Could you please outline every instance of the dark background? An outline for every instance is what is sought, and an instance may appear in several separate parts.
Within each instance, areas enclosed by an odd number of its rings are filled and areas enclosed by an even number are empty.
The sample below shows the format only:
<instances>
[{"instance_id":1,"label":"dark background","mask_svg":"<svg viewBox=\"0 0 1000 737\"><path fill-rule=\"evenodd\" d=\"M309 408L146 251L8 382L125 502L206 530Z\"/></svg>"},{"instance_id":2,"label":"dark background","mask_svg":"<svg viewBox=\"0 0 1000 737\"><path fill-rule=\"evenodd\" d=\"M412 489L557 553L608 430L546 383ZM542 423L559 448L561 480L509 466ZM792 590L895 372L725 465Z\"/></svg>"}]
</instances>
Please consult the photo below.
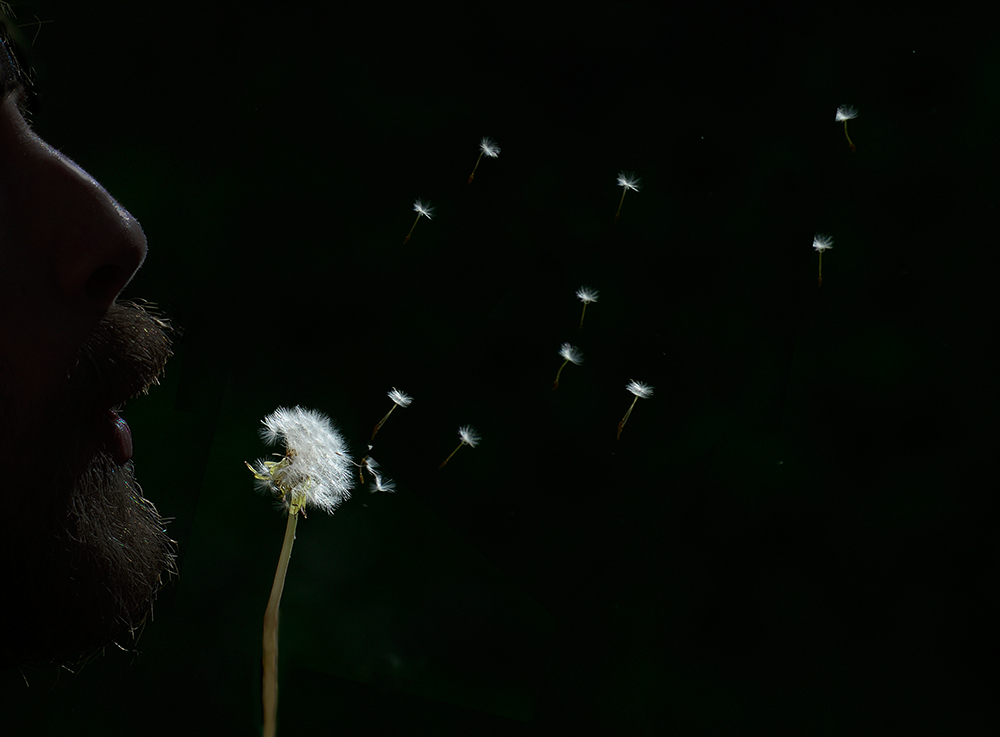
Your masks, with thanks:
<instances>
[{"instance_id":1,"label":"dark background","mask_svg":"<svg viewBox=\"0 0 1000 737\"><path fill-rule=\"evenodd\" d=\"M180 578L165 588L142 636L75 670L37 667L2 674L4 734L258 734L261 622L285 525L242 464L267 452L256 435L260 419L280 405L304 404L333 416L359 457L394 385L414 396L413 406L393 412L372 453L399 488L393 496L358 491L332 518L317 512L301 522L282 603L279 734L510 734L588 729L609 733L793 730L800 734L880 734L946 727L954 734L988 724L986 667L995 674L995 481L975 472L995 454L993 272L998 55L989 20L940 7L933 18L827 4L811 9L705 3L696 10L641 3L578 3L570 11L521 6L310 8L247 3L35 2L13 6L38 83L36 130L96 177L145 226L150 256L124 295L156 301L179 329L163 386L128 406L138 474L180 544ZM616 442L630 378L654 385ZM563 340L586 354L551 391ZM614 224L620 169L643 178ZM466 423L484 438L438 470ZM851 154L834 110L843 103L858 107ZM466 184L484 134L503 148ZM403 246L417 196L437 208ZM813 233L833 235L819 290ZM579 332L581 283L601 291Z\"/></svg>"}]
</instances>

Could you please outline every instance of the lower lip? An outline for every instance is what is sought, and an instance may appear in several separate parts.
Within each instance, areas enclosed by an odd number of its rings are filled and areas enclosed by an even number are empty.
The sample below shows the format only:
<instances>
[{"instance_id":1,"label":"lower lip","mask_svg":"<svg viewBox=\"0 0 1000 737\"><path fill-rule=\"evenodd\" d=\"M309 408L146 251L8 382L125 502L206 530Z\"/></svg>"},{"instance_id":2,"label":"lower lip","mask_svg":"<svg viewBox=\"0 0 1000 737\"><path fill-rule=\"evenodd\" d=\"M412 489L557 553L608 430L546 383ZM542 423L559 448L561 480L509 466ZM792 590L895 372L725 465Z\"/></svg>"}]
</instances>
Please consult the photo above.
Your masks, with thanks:
<instances>
[{"instance_id":1,"label":"lower lip","mask_svg":"<svg viewBox=\"0 0 1000 737\"><path fill-rule=\"evenodd\" d=\"M118 465L123 465L132 458L133 448L131 431L126 421L115 412L111 410L105 410L104 414L110 426L107 447Z\"/></svg>"}]
</instances>

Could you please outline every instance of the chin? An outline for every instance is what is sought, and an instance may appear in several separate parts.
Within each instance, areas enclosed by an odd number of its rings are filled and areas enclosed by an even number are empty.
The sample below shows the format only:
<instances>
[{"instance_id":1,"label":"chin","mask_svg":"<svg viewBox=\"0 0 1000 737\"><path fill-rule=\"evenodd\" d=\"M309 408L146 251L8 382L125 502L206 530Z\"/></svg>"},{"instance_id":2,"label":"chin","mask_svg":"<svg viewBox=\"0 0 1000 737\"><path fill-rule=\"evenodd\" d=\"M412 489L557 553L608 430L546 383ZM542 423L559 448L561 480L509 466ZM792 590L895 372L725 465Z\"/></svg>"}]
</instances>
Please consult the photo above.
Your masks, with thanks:
<instances>
[{"instance_id":1,"label":"chin","mask_svg":"<svg viewBox=\"0 0 1000 737\"><path fill-rule=\"evenodd\" d=\"M154 600L163 582L175 571L174 546L154 505L143 497L130 460L120 466L112 453L100 448L72 480L58 475L47 490L35 489L19 500L17 513L4 519L3 546L10 573L5 591L10 598L1 611L4 666L34 661L78 662L107 645L128 643L152 614Z\"/></svg>"},{"instance_id":2,"label":"chin","mask_svg":"<svg viewBox=\"0 0 1000 737\"><path fill-rule=\"evenodd\" d=\"M0 399L0 453L5 467L5 508L0 517L0 550L7 565L0 616L0 667L43 661L72 665L112 644L127 645L153 613L153 604L163 583L175 573L175 547L155 506L143 497L131 458L131 432L115 411L105 407L109 391L116 405L153 384L170 354L167 336L155 337L151 328L164 325L144 314L129 316L135 325L143 324L149 338L145 346L135 344L135 335L114 325L104 333L120 336L120 351L106 345L90 346L79 363L81 376L72 376L66 391L37 413L44 421L31 423ZM130 366L128 375L115 373L136 350L144 354L143 380ZM81 393L80 385L101 389ZM103 367L104 355L112 368Z\"/></svg>"}]
</instances>

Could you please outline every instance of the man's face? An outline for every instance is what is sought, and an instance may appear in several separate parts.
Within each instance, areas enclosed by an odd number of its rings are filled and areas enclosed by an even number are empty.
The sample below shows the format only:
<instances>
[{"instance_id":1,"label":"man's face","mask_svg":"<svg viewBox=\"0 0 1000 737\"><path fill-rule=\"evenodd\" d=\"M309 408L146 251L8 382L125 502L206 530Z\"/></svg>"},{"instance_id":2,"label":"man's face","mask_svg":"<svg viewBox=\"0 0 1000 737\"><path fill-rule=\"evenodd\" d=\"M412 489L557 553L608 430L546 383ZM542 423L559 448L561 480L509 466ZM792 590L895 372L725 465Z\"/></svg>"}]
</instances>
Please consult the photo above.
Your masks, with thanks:
<instances>
[{"instance_id":1,"label":"man's face","mask_svg":"<svg viewBox=\"0 0 1000 737\"><path fill-rule=\"evenodd\" d=\"M0 518L0 551L6 564L4 598L0 605L0 667L36 658L66 660L124 637L146 619L164 572L173 571L172 544L153 505L143 498L133 475L131 432L117 413L123 402L154 383L171 352L164 324L136 305L116 303L117 296L146 258L146 240L138 223L94 179L34 134L19 111L19 92L1 78L7 91L0 103L0 456L5 470L4 511ZM11 75L11 65L0 63L0 75Z\"/></svg>"}]
</instances>

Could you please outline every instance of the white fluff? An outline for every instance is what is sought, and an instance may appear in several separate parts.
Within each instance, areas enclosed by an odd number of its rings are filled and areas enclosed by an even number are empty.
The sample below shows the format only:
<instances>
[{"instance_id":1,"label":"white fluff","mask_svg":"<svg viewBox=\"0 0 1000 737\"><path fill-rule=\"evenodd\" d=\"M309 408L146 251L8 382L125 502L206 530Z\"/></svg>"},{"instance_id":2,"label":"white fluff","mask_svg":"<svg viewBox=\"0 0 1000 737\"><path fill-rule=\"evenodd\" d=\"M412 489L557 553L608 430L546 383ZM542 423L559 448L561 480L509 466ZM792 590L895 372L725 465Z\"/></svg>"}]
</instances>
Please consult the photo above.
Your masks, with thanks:
<instances>
[{"instance_id":1,"label":"white fluff","mask_svg":"<svg viewBox=\"0 0 1000 737\"><path fill-rule=\"evenodd\" d=\"M305 506L316 507L330 514L349 497L353 481L353 463L345 441L326 415L320 412L300 407L281 408L264 418L260 433L263 440L272 445L281 442L285 447L285 456L277 462L259 460L251 467L258 480L258 486L275 494L290 513L296 513Z\"/></svg>"}]
</instances>

